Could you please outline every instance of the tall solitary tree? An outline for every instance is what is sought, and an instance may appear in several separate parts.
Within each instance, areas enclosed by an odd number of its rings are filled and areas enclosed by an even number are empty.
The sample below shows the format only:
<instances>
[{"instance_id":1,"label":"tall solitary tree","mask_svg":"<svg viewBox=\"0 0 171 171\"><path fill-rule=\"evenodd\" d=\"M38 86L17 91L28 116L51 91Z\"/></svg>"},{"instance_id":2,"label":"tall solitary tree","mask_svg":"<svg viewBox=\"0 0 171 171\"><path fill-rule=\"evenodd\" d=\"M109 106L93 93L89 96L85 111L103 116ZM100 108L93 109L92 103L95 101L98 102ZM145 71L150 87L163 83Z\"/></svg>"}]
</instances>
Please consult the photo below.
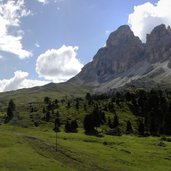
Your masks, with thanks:
<instances>
[{"instance_id":1,"label":"tall solitary tree","mask_svg":"<svg viewBox=\"0 0 171 171\"><path fill-rule=\"evenodd\" d=\"M9 102L8 107L10 107L12 111L15 111L16 106L15 105L14 101L11 99Z\"/></svg>"},{"instance_id":2,"label":"tall solitary tree","mask_svg":"<svg viewBox=\"0 0 171 171\"><path fill-rule=\"evenodd\" d=\"M56 134L56 152L57 150L57 132L58 132L61 130L59 129L60 125L60 121L58 116L55 120L53 131L54 130Z\"/></svg>"},{"instance_id":3,"label":"tall solitary tree","mask_svg":"<svg viewBox=\"0 0 171 171\"><path fill-rule=\"evenodd\" d=\"M9 120L12 119L14 114L13 115L13 111L8 105L7 112L7 116Z\"/></svg>"},{"instance_id":4,"label":"tall solitary tree","mask_svg":"<svg viewBox=\"0 0 171 171\"><path fill-rule=\"evenodd\" d=\"M13 100L11 99L8 104L7 113L7 117L5 122L7 122L13 118L15 109L15 104Z\"/></svg>"}]
</instances>

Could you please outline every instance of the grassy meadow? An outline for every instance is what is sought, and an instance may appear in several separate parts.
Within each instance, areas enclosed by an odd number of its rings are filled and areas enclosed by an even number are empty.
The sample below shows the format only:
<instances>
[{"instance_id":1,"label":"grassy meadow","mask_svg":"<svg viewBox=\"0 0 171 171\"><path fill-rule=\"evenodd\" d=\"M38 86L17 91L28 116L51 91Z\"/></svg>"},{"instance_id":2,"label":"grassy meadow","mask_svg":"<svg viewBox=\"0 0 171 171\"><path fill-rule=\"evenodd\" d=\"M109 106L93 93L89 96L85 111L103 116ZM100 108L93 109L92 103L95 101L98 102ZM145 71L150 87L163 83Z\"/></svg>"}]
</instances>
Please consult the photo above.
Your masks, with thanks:
<instances>
[{"instance_id":1,"label":"grassy meadow","mask_svg":"<svg viewBox=\"0 0 171 171\"><path fill-rule=\"evenodd\" d=\"M86 88L81 88L72 84L59 86L59 85L50 84L47 91L47 87L39 89L38 87L31 90L19 90L15 92L2 93L0 96L0 117L1 121L0 128L0 171L85 171L156 171L171 171L171 146L170 137L167 138L147 136L149 137L141 137L136 134L127 135L124 133L120 136L106 135L102 130L106 129L108 125L103 125L99 128L100 136L85 135L82 123L85 114L91 112L93 107L94 106L89 105L85 113L84 106L85 100L80 100L79 109L76 109L75 104L75 97L85 97L85 93L89 90ZM119 115L120 128L123 133L125 131L126 121L130 119L134 130L137 130L136 117L130 110L126 103L121 103L117 106L114 102L115 114ZM52 112L50 121L48 122L42 120L43 115L42 110L45 105L42 98L49 96L52 100L58 97L59 101L59 107ZM9 99L13 99L16 105L16 112L14 117L8 124L4 124L2 119L6 112ZM67 118L76 118L79 124L78 133L65 133L64 128L64 124ZM56 133L53 131L55 115L57 111L60 113L60 117L62 124L60 128L60 132L57 133L57 152L56 149ZM97 100L98 105L102 108L111 102L111 98L104 100ZM106 117L113 117L114 113L106 109L105 113ZM35 111L30 112L30 101ZM35 122L39 123L38 126L33 125ZM73 91L77 92L73 97ZM65 99L65 102L60 101L61 99ZM71 104L68 107L68 102Z\"/></svg>"},{"instance_id":2,"label":"grassy meadow","mask_svg":"<svg viewBox=\"0 0 171 171\"><path fill-rule=\"evenodd\" d=\"M91 171L89 170L106 171L157 171L170 171L171 167L171 142L166 142L161 140L160 137L140 137L128 135L119 136L112 136L106 135L102 137L88 136L84 134L81 128L78 133L66 133L62 131L57 134L57 152L55 148L56 140L56 133L44 127L34 128L24 128L6 125L1 125L0 128L0 171L27 171L31 170L36 171L66 171L83 170Z\"/></svg>"}]
</instances>

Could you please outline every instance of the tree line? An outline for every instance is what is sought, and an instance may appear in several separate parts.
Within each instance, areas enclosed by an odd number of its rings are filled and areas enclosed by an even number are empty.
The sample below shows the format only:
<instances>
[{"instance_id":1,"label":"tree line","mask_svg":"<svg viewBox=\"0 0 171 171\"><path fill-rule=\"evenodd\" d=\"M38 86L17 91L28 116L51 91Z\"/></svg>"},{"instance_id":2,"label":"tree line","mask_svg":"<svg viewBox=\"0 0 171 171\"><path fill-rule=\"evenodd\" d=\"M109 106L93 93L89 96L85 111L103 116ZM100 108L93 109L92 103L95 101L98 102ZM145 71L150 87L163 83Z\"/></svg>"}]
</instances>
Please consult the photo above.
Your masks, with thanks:
<instances>
[{"instance_id":1,"label":"tree line","mask_svg":"<svg viewBox=\"0 0 171 171\"><path fill-rule=\"evenodd\" d=\"M136 134L143 136L147 135L151 135L155 136L163 134L167 135L171 135L171 92L166 90L153 90L147 91L143 89L140 89L132 91L127 91L113 92L101 94L93 94L87 93L85 97L83 98L52 100L48 97L43 98L44 107L43 105L40 120L47 122L53 122L54 126L53 129L55 132L60 131L60 127L63 125L65 132L77 132L79 127L84 128L86 134L99 134L99 128L103 128L102 131L107 134L117 135L121 135L122 133L131 134L129 133ZM119 113L117 113L118 108L122 109L126 105L128 108L136 118L136 126L132 124L132 120L126 120L125 125L124 132L121 128L121 121ZM62 118L62 112L58 112L61 105L68 109L73 107L75 111L83 111L81 114L83 119L77 118ZM8 123L13 117L16 111L14 100L10 100L8 104L5 120L5 123ZM37 112L36 108L30 103L29 109L30 117L33 121L35 126L40 126L38 122L33 120L33 117L32 113Z\"/></svg>"}]
</instances>

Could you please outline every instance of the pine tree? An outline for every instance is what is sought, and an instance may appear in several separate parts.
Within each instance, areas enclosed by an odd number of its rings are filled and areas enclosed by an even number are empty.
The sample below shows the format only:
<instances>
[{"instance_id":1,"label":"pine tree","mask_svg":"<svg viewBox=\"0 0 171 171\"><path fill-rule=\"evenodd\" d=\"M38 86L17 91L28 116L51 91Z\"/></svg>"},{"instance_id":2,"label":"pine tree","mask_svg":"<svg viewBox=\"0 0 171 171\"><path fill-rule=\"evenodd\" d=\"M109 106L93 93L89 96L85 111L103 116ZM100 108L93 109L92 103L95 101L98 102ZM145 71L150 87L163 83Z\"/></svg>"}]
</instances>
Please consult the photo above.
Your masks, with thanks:
<instances>
[{"instance_id":1,"label":"pine tree","mask_svg":"<svg viewBox=\"0 0 171 171\"><path fill-rule=\"evenodd\" d=\"M76 98L76 102L75 106L78 111L79 108L79 104L80 106L79 102L78 98L77 100Z\"/></svg>"},{"instance_id":2,"label":"pine tree","mask_svg":"<svg viewBox=\"0 0 171 171\"><path fill-rule=\"evenodd\" d=\"M44 114L46 112L45 107L43 107L42 112Z\"/></svg>"},{"instance_id":3,"label":"pine tree","mask_svg":"<svg viewBox=\"0 0 171 171\"><path fill-rule=\"evenodd\" d=\"M145 131L144 125L145 124L141 121L139 121L138 129L139 135L144 135L144 129Z\"/></svg>"},{"instance_id":4,"label":"pine tree","mask_svg":"<svg viewBox=\"0 0 171 171\"><path fill-rule=\"evenodd\" d=\"M93 119L92 114L87 114L89 115L86 115L84 119L83 124L85 131L85 133L94 133L95 132L95 128L93 127L95 127Z\"/></svg>"},{"instance_id":5,"label":"pine tree","mask_svg":"<svg viewBox=\"0 0 171 171\"><path fill-rule=\"evenodd\" d=\"M130 92L126 92L125 97L125 98L127 102L131 101L131 93Z\"/></svg>"},{"instance_id":6,"label":"pine tree","mask_svg":"<svg viewBox=\"0 0 171 171\"><path fill-rule=\"evenodd\" d=\"M168 108L168 112L166 113L165 122L164 129L164 133L168 135L171 135L171 101Z\"/></svg>"},{"instance_id":7,"label":"pine tree","mask_svg":"<svg viewBox=\"0 0 171 171\"><path fill-rule=\"evenodd\" d=\"M48 111L47 110L46 115L45 117L47 122L49 122L50 118L50 112Z\"/></svg>"},{"instance_id":8,"label":"pine tree","mask_svg":"<svg viewBox=\"0 0 171 171\"><path fill-rule=\"evenodd\" d=\"M109 118L108 116L108 124L109 128L111 128L112 130L113 126L111 120L110 116Z\"/></svg>"},{"instance_id":9,"label":"pine tree","mask_svg":"<svg viewBox=\"0 0 171 171\"><path fill-rule=\"evenodd\" d=\"M7 113L7 117L5 121L6 123L13 118L15 109L15 104L12 99L11 99L8 104Z\"/></svg>"},{"instance_id":10,"label":"pine tree","mask_svg":"<svg viewBox=\"0 0 171 171\"><path fill-rule=\"evenodd\" d=\"M132 125L130 121L127 121L126 130L127 135L128 134L133 133Z\"/></svg>"},{"instance_id":11,"label":"pine tree","mask_svg":"<svg viewBox=\"0 0 171 171\"><path fill-rule=\"evenodd\" d=\"M71 106L71 104L68 100L67 107L70 108Z\"/></svg>"},{"instance_id":12,"label":"pine tree","mask_svg":"<svg viewBox=\"0 0 171 171\"><path fill-rule=\"evenodd\" d=\"M115 128L119 126L119 120L117 115L114 116L113 124L113 128Z\"/></svg>"},{"instance_id":13,"label":"pine tree","mask_svg":"<svg viewBox=\"0 0 171 171\"><path fill-rule=\"evenodd\" d=\"M71 125L68 119L65 125L65 132L71 132Z\"/></svg>"},{"instance_id":14,"label":"pine tree","mask_svg":"<svg viewBox=\"0 0 171 171\"><path fill-rule=\"evenodd\" d=\"M87 111L87 106L88 105L84 104L84 111Z\"/></svg>"},{"instance_id":15,"label":"pine tree","mask_svg":"<svg viewBox=\"0 0 171 171\"><path fill-rule=\"evenodd\" d=\"M150 129L150 131L151 135L155 136L158 135L158 128L157 130L158 126L156 123L156 120L154 119L155 120L151 120Z\"/></svg>"},{"instance_id":16,"label":"pine tree","mask_svg":"<svg viewBox=\"0 0 171 171\"><path fill-rule=\"evenodd\" d=\"M57 150L57 132L58 132L61 130L59 129L60 125L60 121L58 116L55 120L54 126L53 130L56 132L56 152Z\"/></svg>"},{"instance_id":17,"label":"pine tree","mask_svg":"<svg viewBox=\"0 0 171 171\"><path fill-rule=\"evenodd\" d=\"M7 105L10 107L12 111L15 111L15 104L12 99L8 102L10 103Z\"/></svg>"},{"instance_id":18,"label":"pine tree","mask_svg":"<svg viewBox=\"0 0 171 171\"><path fill-rule=\"evenodd\" d=\"M58 116L55 120L54 127L54 129L52 129L56 132L59 132L60 131L59 126L60 128L60 120Z\"/></svg>"},{"instance_id":19,"label":"pine tree","mask_svg":"<svg viewBox=\"0 0 171 171\"><path fill-rule=\"evenodd\" d=\"M13 115L13 110L11 109L12 108L8 106L7 111L7 116L9 120L12 119L14 114Z\"/></svg>"},{"instance_id":20,"label":"pine tree","mask_svg":"<svg viewBox=\"0 0 171 171\"><path fill-rule=\"evenodd\" d=\"M71 132L77 132L78 125L76 120L72 120L71 123Z\"/></svg>"},{"instance_id":21,"label":"pine tree","mask_svg":"<svg viewBox=\"0 0 171 171\"><path fill-rule=\"evenodd\" d=\"M88 100L88 105L91 105L92 103L92 97L90 93L87 93L85 99L86 97L87 102Z\"/></svg>"},{"instance_id":22,"label":"pine tree","mask_svg":"<svg viewBox=\"0 0 171 171\"><path fill-rule=\"evenodd\" d=\"M44 103L47 104L51 103L50 102L50 98L49 97L45 97L44 99Z\"/></svg>"}]
</instances>

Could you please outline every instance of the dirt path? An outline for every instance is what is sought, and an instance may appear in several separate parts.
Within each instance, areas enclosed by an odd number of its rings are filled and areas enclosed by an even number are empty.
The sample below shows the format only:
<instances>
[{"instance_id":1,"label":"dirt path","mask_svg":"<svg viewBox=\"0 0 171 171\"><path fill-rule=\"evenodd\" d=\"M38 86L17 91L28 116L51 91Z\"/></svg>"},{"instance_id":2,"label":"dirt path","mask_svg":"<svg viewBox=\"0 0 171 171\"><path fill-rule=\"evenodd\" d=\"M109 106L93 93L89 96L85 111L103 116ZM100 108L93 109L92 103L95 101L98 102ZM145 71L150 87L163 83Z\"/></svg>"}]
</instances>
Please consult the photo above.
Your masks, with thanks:
<instances>
[{"instance_id":1,"label":"dirt path","mask_svg":"<svg viewBox=\"0 0 171 171\"><path fill-rule=\"evenodd\" d=\"M83 171L103 171L105 170L92 163L91 165L88 161L88 163L83 159L78 158L80 157L74 157L80 154L77 154L73 151L69 149L67 149L58 144L58 149L56 152L55 147L55 146L44 141L40 139L34 137L28 136L23 136L24 140L40 155L46 158L51 158L55 160L59 161L65 165L66 165L76 170Z\"/></svg>"}]
</instances>

